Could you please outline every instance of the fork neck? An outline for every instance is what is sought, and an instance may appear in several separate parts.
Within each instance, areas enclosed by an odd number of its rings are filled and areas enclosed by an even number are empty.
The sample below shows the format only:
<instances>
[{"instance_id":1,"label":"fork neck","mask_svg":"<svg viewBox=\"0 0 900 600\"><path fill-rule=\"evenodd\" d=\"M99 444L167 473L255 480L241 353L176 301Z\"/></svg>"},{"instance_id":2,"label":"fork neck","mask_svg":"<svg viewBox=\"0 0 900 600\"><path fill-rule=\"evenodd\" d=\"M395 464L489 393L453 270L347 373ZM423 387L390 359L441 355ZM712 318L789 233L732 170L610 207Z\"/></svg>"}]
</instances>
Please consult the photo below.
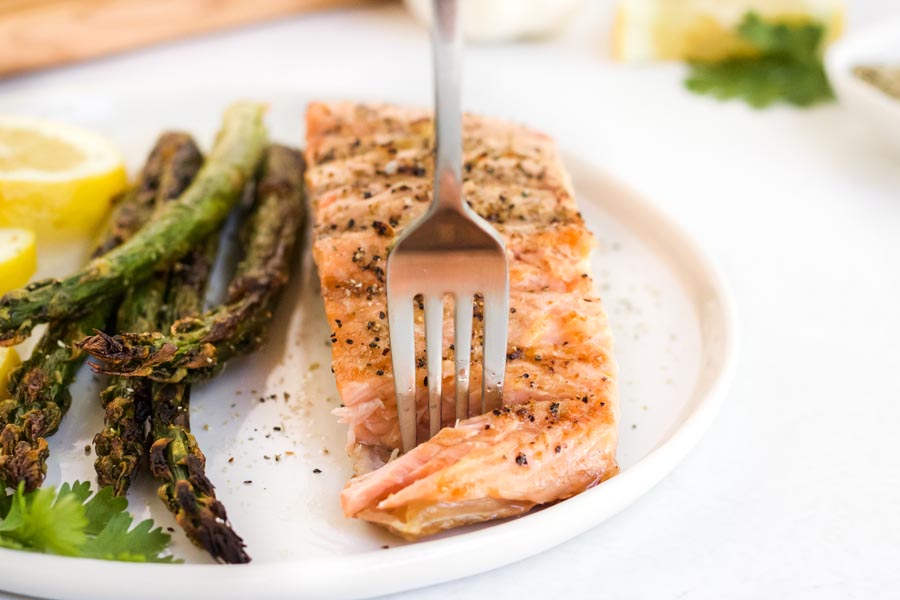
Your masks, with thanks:
<instances>
[{"instance_id":1,"label":"fork neck","mask_svg":"<svg viewBox=\"0 0 900 600\"><path fill-rule=\"evenodd\" d=\"M432 210L446 210L465 211L461 190L462 148L461 74L462 54L463 50L458 0L432 0L432 42L435 84L435 145L436 149L434 183L434 196Z\"/></svg>"}]
</instances>

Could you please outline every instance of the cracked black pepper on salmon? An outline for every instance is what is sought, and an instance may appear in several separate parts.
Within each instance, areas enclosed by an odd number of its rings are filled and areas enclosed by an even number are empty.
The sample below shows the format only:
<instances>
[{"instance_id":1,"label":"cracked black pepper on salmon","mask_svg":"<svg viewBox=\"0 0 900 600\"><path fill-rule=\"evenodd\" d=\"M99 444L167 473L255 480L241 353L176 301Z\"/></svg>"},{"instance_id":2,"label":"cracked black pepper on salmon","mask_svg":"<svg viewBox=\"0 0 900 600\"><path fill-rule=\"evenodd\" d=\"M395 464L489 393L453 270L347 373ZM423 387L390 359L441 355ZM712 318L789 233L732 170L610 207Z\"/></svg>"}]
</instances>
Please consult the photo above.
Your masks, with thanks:
<instances>
[{"instance_id":1,"label":"cracked black pepper on salmon","mask_svg":"<svg viewBox=\"0 0 900 600\"><path fill-rule=\"evenodd\" d=\"M470 206L494 225L506 241L511 282L508 359L502 409L463 421L455 427L451 310L445 315L443 428L435 438L394 459L401 445L392 375L383 272L388 251L406 226L427 210L432 194L433 128L430 112L393 106L346 103L312 103L307 110L307 182L315 210L313 255L318 266L327 317L332 324L333 369L343 406L336 411L349 427L349 451L356 462L358 476L350 481L341 496L345 514L380 524L410 539L460 525L519 514L580 492L616 474L617 414L616 372L608 323L593 280L585 276L594 239L585 226L555 146L548 136L520 126L472 115L463 119L464 163L463 193ZM423 352L416 358L420 429L427 429L426 361ZM480 408L480 350L474 350L470 415ZM479 348L482 306L476 301L473 348ZM418 348L424 348L422 323L417 324Z\"/></svg>"}]
</instances>

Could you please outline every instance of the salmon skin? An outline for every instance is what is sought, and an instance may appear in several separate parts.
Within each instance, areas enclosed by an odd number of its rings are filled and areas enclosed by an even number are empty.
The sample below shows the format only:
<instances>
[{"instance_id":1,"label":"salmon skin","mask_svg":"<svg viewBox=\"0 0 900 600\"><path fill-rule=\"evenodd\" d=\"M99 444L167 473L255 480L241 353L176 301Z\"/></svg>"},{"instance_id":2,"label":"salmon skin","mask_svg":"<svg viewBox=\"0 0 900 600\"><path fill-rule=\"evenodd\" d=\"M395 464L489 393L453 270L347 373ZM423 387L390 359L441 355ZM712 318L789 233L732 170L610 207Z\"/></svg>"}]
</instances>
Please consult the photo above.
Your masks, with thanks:
<instances>
[{"instance_id":1,"label":"salmon skin","mask_svg":"<svg viewBox=\"0 0 900 600\"><path fill-rule=\"evenodd\" d=\"M427 209L432 193L433 137L431 112L394 106L347 103L311 103L307 110L306 182L314 205L314 255L332 335L333 369L343 404L336 412L349 427L348 450L357 471L340 496L345 515L378 523L411 540L456 526L521 514L535 507L575 495L615 474L618 412L616 368L607 318L590 273L589 257L595 242L577 209L569 179L552 140L544 134L513 124L472 115L464 116L463 194L469 204L498 230L505 241L510 270L509 341L502 409L455 423L451 308L448 302L444 329L443 428L437 436L403 455L393 383L384 285L387 253L402 229ZM427 432L427 393L422 310L416 312L418 429L420 437ZM473 307L474 321L470 415L480 413L480 307L477 297Z\"/></svg>"}]
</instances>

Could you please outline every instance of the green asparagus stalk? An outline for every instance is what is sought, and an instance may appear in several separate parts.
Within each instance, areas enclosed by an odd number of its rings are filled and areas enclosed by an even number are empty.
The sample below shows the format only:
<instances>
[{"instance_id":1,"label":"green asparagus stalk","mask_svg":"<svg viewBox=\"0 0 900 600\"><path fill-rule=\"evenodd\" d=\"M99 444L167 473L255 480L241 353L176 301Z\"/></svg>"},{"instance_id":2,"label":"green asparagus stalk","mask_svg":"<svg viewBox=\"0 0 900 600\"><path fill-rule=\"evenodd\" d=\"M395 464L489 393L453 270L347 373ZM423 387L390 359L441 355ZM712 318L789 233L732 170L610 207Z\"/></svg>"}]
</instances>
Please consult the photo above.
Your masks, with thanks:
<instances>
[{"instance_id":1,"label":"green asparagus stalk","mask_svg":"<svg viewBox=\"0 0 900 600\"><path fill-rule=\"evenodd\" d=\"M244 550L245 544L230 526L224 505L216 498L214 486L205 474L206 459L190 429L189 409L190 385L183 383L154 383L152 395L152 422L151 433L153 440L150 452L150 467L153 474L161 483L158 494L191 540L218 560L227 563L247 563L250 559ZM169 324L178 319L195 317L201 313L204 286L215 255L208 247L194 252L181 262L177 263L170 280L167 305L170 310Z\"/></svg>"},{"instance_id":2,"label":"green asparagus stalk","mask_svg":"<svg viewBox=\"0 0 900 600\"><path fill-rule=\"evenodd\" d=\"M121 245L142 227L151 211L157 211L160 201L168 201L177 198L189 185L202 165L203 157L196 145L188 134L171 130L160 135L149 155L134 185L124 194L124 198L116 207L109 222L105 237L94 250L92 258L99 258Z\"/></svg>"},{"instance_id":3,"label":"green asparagus stalk","mask_svg":"<svg viewBox=\"0 0 900 600\"><path fill-rule=\"evenodd\" d=\"M256 203L243 230L245 255L238 265L224 304L199 318L178 320L167 335L147 332L127 333L111 336L101 332L83 341L80 346L91 355L105 362L105 366L93 365L97 371L111 374L147 377L160 382L192 382L205 379L217 373L227 360L255 349L260 343L280 292L289 278L291 262L305 213L303 193L303 160L300 152L280 146L272 146L266 155L263 174L258 186Z\"/></svg>"},{"instance_id":4,"label":"green asparagus stalk","mask_svg":"<svg viewBox=\"0 0 900 600\"><path fill-rule=\"evenodd\" d=\"M13 397L0 403L0 481L3 486L14 487L24 481L26 491L32 491L40 486L44 480L49 449L46 438L56 432L63 416L71 404L71 397L68 388L85 356L74 344L86 333L106 323L106 311L109 307L104 307L74 321L56 323L41 339L29 358L10 377L10 391Z\"/></svg>"},{"instance_id":5,"label":"green asparagus stalk","mask_svg":"<svg viewBox=\"0 0 900 600\"><path fill-rule=\"evenodd\" d=\"M78 318L51 323L29 358L11 376L9 388L11 398L0 403L0 481L10 486L24 481L28 491L37 488L43 482L49 452L46 437L55 433L72 400L68 390L86 354L74 345L91 331L104 326L115 309L115 300L104 300L95 309ZM174 159L183 152L183 139L177 135L165 135L160 138L150 155L136 186L125 193L116 206L110 219L105 236L92 255L98 256L130 238L142 225L152 211L159 190L165 192L180 179L182 173Z\"/></svg>"},{"instance_id":6,"label":"green asparagus stalk","mask_svg":"<svg viewBox=\"0 0 900 600\"><path fill-rule=\"evenodd\" d=\"M104 427L94 438L96 458L95 467L100 487L111 486L117 495L123 496L130 486L134 472L146 452L144 427L150 413L151 389L149 380L138 378L113 377L100 397L105 410ZM140 188L152 194L155 212L159 212L187 188L203 163L203 155L189 135L170 132L162 138L172 140L165 157L169 164L155 185L148 186L145 178ZM116 325L120 330L151 330L157 327L159 314L165 302L166 278L165 273L159 273L127 291L119 308Z\"/></svg>"},{"instance_id":7,"label":"green asparagus stalk","mask_svg":"<svg viewBox=\"0 0 900 600\"><path fill-rule=\"evenodd\" d=\"M50 279L33 283L22 289L11 291L0 299L0 345L13 345L23 340L37 323L64 319L87 312L98 299L113 297L152 274L154 270L170 265L218 229L240 196L245 185L254 174L266 144L266 132L262 121L264 109L261 105L243 102L232 105L225 113L224 122L208 161L191 185L177 201L170 204L160 215L124 244L91 261L84 270L63 280Z\"/></svg>"}]
</instances>

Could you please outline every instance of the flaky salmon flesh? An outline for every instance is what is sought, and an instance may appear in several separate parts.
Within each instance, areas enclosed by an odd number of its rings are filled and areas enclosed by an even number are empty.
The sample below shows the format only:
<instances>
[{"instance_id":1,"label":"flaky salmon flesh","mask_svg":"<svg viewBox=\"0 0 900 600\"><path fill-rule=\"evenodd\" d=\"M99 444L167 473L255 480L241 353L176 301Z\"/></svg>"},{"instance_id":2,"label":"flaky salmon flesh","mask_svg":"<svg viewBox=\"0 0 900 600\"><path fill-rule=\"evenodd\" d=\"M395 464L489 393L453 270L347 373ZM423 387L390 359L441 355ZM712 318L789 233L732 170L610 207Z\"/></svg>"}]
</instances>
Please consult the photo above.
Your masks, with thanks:
<instances>
[{"instance_id":1,"label":"flaky salmon flesh","mask_svg":"<svg viewBox=\"0 0 900 600\"><path fill-rule=\"evenodd\" d=\"M386 255L400 232L427 209L432 196L433 130L431 112L394 106L347 103L313 103L307 108L307 182L315 213L313 252L332 335L333 369L343 406L335 412L349 428L348 449L358 472L340 495L345 515L381 524L410 540L464 524L523 514L533 508L573 496L615 474L618 412L616 370L608 321L590 272L590 252L596 243L576 207L571 184L553 141L546 135L518 125L472 115L464 116L463 194L468 203L498 230L505 241L510 273L509 341L502 408L455 423L452 302L446 302L443 366L443 427L437 436L403 455L392 374L385 290ZM418 419L419 439L428 435L427 392L423 313L416 311ZM481 306L477 296L473 308L474 319L470 415L480 414Z\"/></svg>"}]
</instances>

